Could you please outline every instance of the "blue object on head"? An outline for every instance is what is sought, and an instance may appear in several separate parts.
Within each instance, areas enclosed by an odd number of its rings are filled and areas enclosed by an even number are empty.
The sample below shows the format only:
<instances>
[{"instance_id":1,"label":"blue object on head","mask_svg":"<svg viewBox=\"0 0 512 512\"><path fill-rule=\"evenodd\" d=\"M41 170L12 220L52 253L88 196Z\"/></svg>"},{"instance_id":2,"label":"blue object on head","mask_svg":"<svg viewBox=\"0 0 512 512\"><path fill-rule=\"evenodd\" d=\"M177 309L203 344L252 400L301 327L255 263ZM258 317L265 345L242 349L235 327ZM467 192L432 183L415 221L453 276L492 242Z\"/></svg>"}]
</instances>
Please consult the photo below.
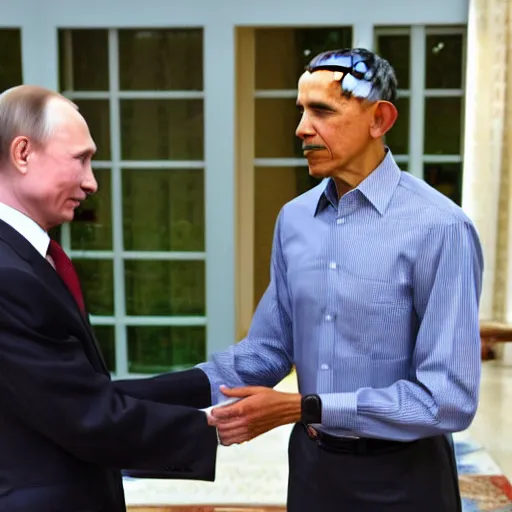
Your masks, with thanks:
<instances>
[{"instance_id":1,"label":"blue object on head","mask_svg":"<svg viewBox=\"0 0 512 512\"><path fill-rule=\"evenodd\" d=\"M397 82L394 70L386 60L367 50L359 48L353 49L343 49L324 52L314 57L306 67L306 71L313 72L321 70L341 71L343 75L340 81L343 94L348 97L355 97L372 101L386 100L384 101L396 102Z\"/></svg>"}]
</instances>

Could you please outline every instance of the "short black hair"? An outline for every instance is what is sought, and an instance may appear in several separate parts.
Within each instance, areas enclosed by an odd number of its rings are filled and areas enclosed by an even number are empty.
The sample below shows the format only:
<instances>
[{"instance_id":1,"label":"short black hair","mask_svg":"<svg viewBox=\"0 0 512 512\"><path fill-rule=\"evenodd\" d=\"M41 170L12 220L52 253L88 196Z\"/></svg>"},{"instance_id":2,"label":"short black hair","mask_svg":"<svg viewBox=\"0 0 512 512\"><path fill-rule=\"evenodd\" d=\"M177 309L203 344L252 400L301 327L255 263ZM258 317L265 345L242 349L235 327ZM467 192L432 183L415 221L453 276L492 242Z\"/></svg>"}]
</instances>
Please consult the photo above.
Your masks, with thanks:
<instances>
[{"instance_id":1,"label":"short black hair","mask_svg":"<svg viewBox=\"0 0 512 512\"><path fill-rule=\"evenodd\" d=\"M396 103L398 85L394 69L387 60L364 48L346 48L344 49L332 50L324 52L314 57L306 67L306 71L313 72L320 70L330 70L334 71L343 69L344 73L341 83L342 93L349 98L353 96L374 101L382 100Z\"/></svg>"}]
</instances>

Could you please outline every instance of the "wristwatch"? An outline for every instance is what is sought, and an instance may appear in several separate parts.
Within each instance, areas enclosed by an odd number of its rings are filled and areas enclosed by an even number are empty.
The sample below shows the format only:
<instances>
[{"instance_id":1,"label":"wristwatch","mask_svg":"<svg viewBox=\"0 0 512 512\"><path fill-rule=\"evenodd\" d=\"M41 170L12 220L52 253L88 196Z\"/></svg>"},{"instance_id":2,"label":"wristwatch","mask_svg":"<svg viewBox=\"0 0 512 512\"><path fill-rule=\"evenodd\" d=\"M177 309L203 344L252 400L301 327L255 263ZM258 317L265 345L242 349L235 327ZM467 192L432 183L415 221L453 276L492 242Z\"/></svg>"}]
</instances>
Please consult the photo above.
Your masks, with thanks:
<instances>
[{"instance_id":1,"label":"wristwatch","mask_svg":"<svg viewBox=\"0 0 512 512\"><path fill-rule=\"evenodd\" d=\"M301 402L301 422L306 425L315 424L320 424L322 415L322 404L319 395L315 394L310 394L302 397Z\"/></svg>"}]
</instances>

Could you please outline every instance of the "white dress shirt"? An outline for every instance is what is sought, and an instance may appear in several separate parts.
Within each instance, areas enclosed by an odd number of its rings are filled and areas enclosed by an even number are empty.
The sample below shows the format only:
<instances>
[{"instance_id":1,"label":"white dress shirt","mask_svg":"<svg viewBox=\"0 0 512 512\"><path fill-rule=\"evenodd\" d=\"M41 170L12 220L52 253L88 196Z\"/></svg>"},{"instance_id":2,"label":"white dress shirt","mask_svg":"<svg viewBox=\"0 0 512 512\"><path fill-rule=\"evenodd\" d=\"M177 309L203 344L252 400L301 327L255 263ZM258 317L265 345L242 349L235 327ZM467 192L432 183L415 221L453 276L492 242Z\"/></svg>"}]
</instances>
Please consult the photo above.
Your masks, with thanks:
<instances>
[{"instance_id":1,"label":"white dress shirt","mask_svg":"<svg viewBox=\"0 0 512 512\"><path fill-rule=\"evenodd\" d=\"M0 202L0 219L8 224L21 234L45 259L50 241L49 235L33 220L24 214L17 210Z\"/></svg>"}]
</instances>

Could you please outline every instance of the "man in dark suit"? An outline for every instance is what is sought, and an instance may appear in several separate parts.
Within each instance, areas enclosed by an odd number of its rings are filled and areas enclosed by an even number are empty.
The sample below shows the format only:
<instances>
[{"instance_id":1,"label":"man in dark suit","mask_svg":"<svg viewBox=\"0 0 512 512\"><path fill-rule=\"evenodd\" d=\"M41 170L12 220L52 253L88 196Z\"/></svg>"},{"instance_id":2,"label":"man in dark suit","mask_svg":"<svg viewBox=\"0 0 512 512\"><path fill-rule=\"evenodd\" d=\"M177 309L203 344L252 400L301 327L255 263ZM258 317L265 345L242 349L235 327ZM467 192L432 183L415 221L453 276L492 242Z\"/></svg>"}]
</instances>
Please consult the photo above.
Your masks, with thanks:
<instances>
[{"instance_id":1,"label":"man in dark suit","mask_svg":"<svg viewBox=\"0 0 512 512\"><path fill-rule=\"evenodd\" d=\"M35 86L20 86L0 94L0 511L47 512L122 512L125 507L120 469L128 469L186 479L214 480L217 442L216 432L201 409L211 404L208 378L198 369L147 379L112 382L88 320L77 276L69 259L59 245L49 238L48 231L53 227L72 220L75 208L98 188L91 167L91 159L96 149L85 121L74 104L56 93Z\"/></svg>"}]
</instances>

